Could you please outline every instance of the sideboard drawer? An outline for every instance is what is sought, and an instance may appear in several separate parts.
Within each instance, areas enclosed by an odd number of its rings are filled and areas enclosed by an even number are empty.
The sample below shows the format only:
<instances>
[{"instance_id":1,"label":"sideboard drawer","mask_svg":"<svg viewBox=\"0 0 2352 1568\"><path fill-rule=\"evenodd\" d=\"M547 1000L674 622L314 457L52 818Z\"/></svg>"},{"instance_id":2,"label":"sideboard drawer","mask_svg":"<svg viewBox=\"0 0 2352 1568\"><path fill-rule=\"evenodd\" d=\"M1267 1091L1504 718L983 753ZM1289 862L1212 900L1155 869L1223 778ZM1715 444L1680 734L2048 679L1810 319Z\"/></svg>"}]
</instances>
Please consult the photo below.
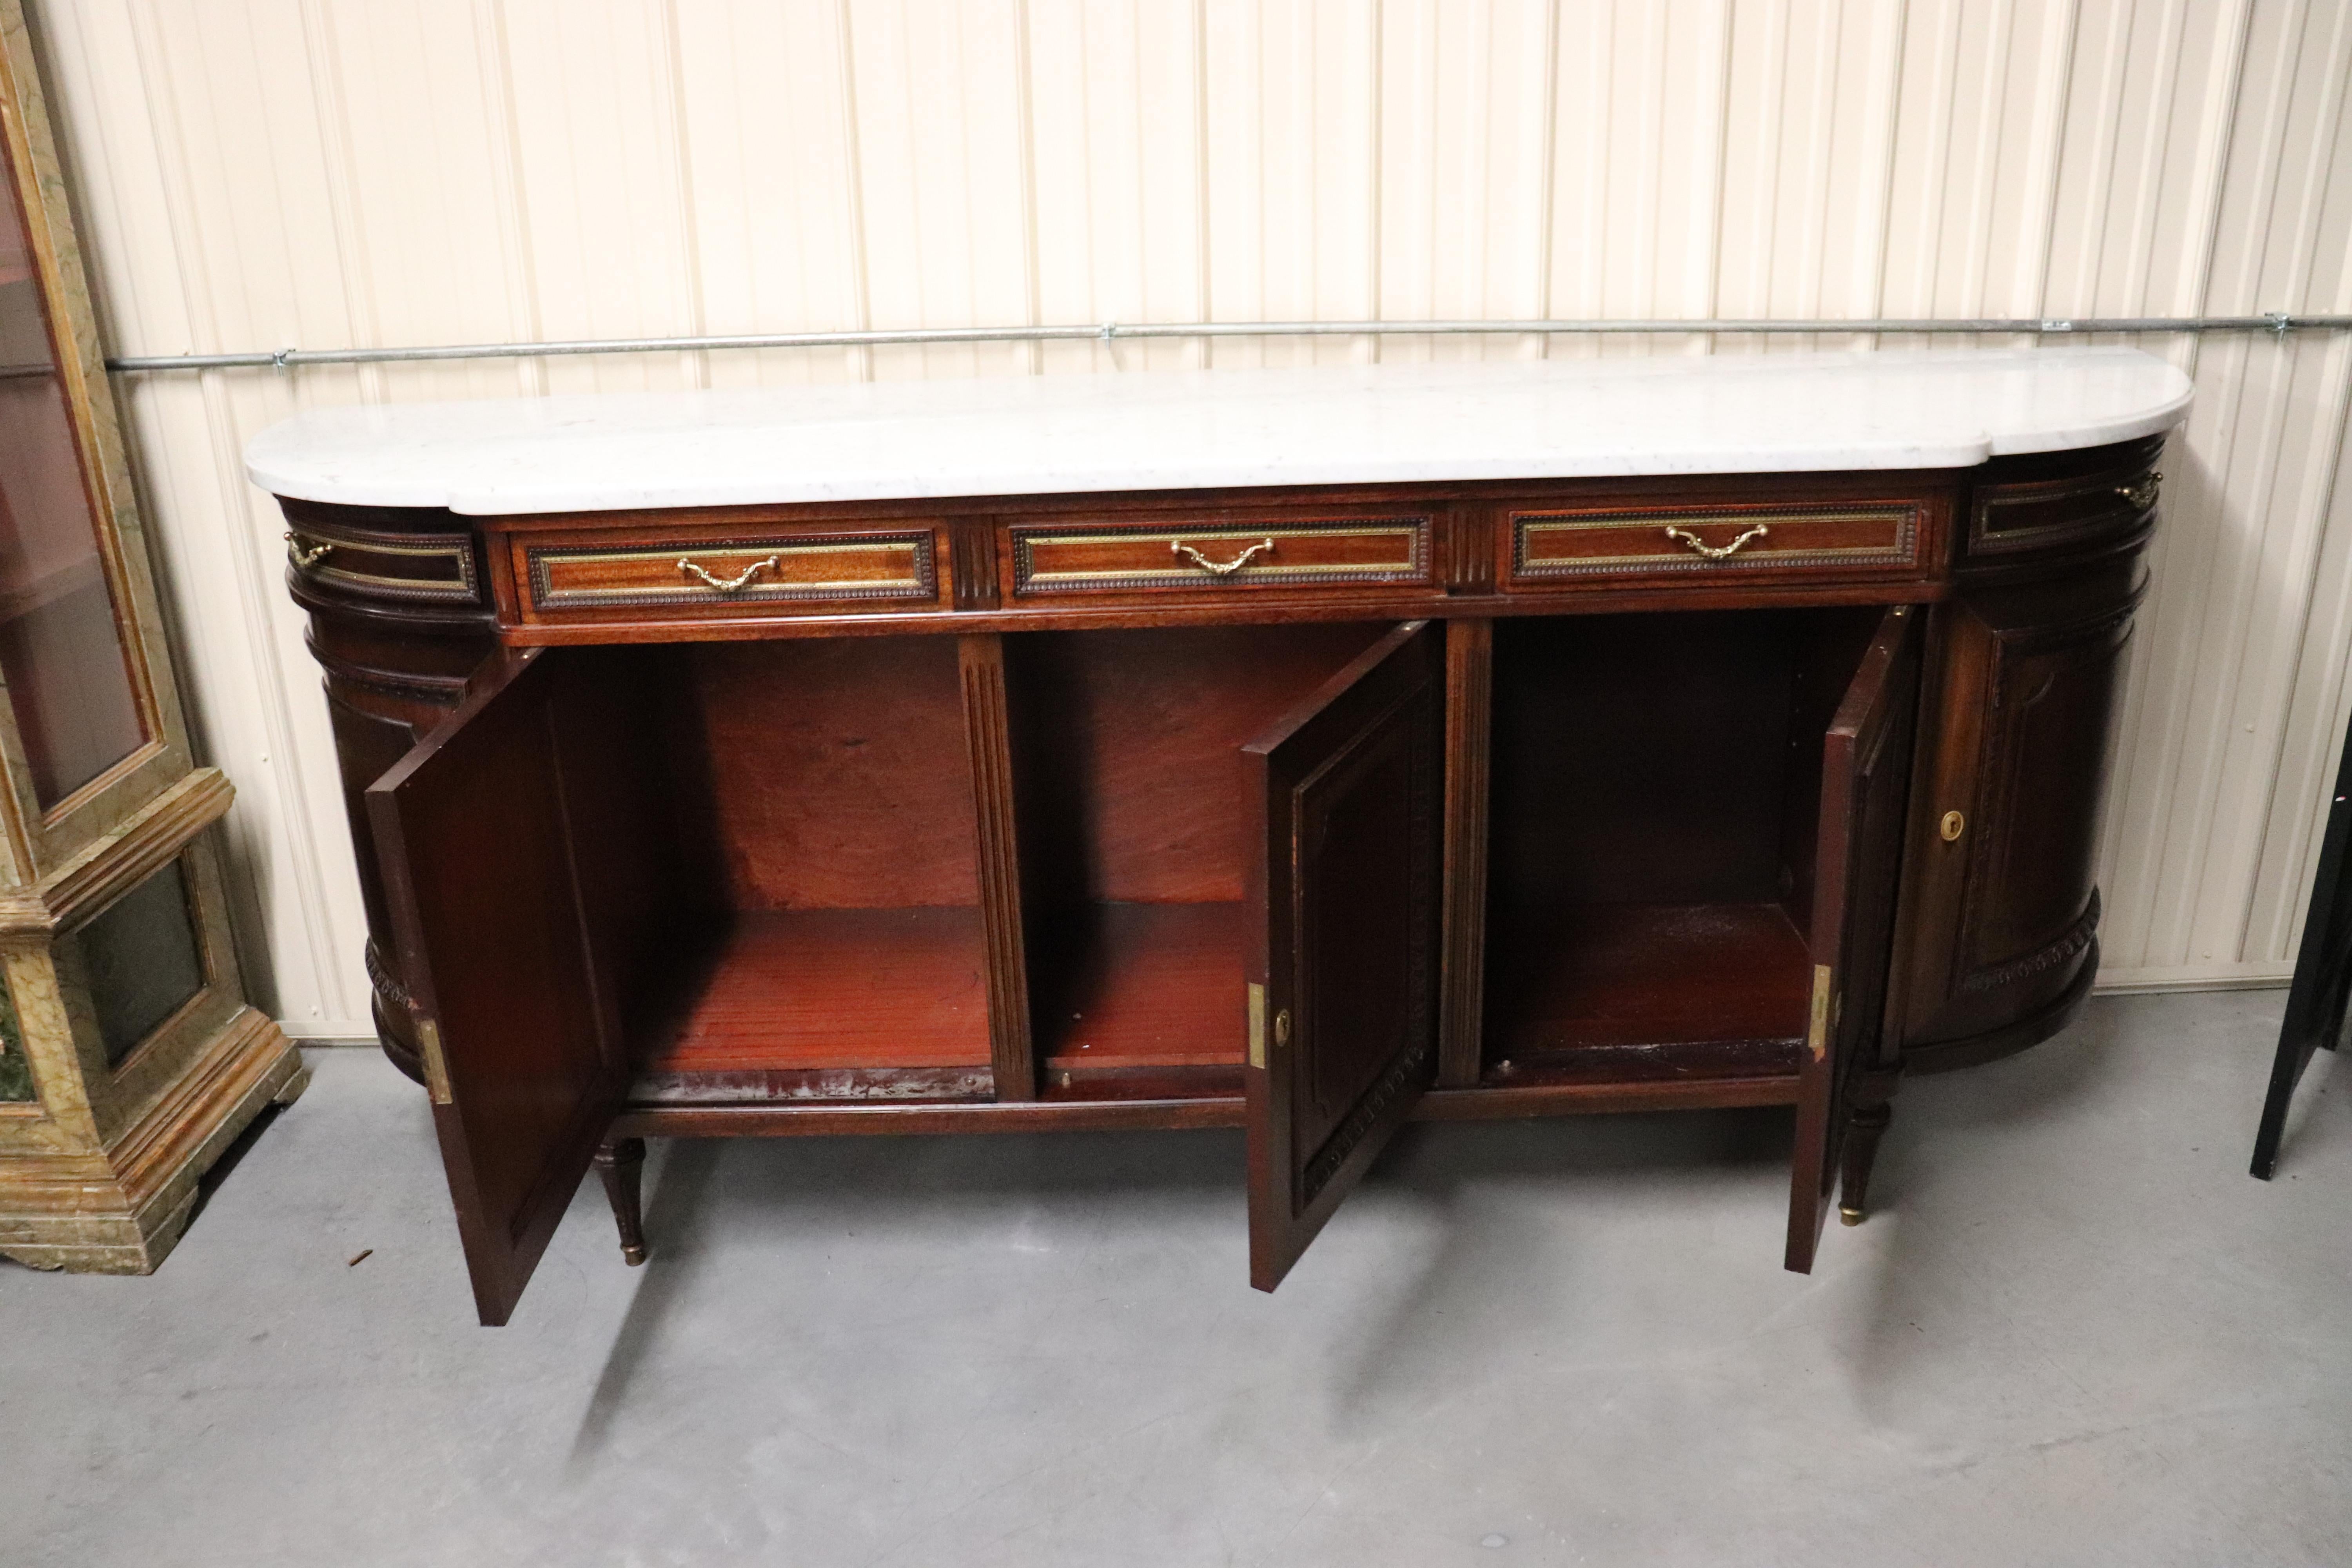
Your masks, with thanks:
<instances>
[{"instance_id":1,"label":"sideboard drawer","mask_svg":"<svg viewBox=\"0 0 2352 1568\"><path fill-rule=\"evenodd\" d=\"M1073 593L1095 595L1225 594L1375 584L1420 584L1431 582L1431 519L1425 514L1354 518L1217 521L1191 526L1061 523L1010 528L1013 592L1017 598Z\"/></svg>"},{"instance_id":2,"label":"sideboard drawer","mask_svg":"<svg viewBox=\"0 0 2352 1568\"><path fill-rule=\"evenodd\" d=\"M619 545L591 541L519 537L512 540L515 573L528 619L566 618L580 614L670 612L688 617L736 617L771 606L794 611L936 604L940 598L934 533L928 528L852 533L675 538L662 542Z\"/></svg>"},{"instance_id":3,"label":"sideboard drawer","mask_svg":"<svg viewBox=\"0 0 2352 1568\"><path fill-rule=\"evenodd\" d=\"M393 603L475 605L486 599L477 577L472 536L463 531L391 532L340 522L324 525L304 519L297 521L290 507L289 521L298 523L284 535L289 568L303 587Z\"/></svg>"},{"instance_id":4,"label":"sideboard drawer","mask_svg":"<svg viewBox=\"0 0 2352 1568\"><path fill-rule=\"evenodd\" d=\"M2164 477L2155 467L2163 443L2159 437L2086 453L2068 452L2003 460L1989 466L1975 488L1968 516L1965 553L1973 561L2094 545L2126 536L2149 525Z\"/></svg>"},{"instance_id":5,"label":"sideboard drawer","mask_svg":"<svg viewBox=\"0 0 2352 1568\"><path fill-rule=\"evenodd\" d=\"M1515 511L1510 515L1512 586L1563 585L1563 581L1609 576L1731 573L1904 574L1918 570L1923 563L1921 508L1909 505L1806 508L1729 508L1677 511Z\"/></svg>"}]
</instances>

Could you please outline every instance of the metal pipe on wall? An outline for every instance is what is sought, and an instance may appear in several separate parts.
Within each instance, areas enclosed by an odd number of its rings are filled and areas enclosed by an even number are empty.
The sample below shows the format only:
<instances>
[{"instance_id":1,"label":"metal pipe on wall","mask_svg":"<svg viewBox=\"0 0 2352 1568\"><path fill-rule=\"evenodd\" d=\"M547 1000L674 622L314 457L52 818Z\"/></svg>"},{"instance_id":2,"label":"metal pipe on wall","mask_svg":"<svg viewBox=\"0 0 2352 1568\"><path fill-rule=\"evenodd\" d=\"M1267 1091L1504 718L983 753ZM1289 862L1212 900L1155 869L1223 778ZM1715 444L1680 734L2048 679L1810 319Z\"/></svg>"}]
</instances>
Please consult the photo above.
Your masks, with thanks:
<instances>
[{"instance_id":1,"label":"metal pipe on wall","mask_svg":"<svg viewBox=\"0 0 2352 1568\"><path fill-rule=\"evenodd\" d=\"M125 374L241 368L292 369L305 366L719 350L898 346L995 342L1298 336L1787 334L1791 335L2071 335L2261 331L2282 337L2293 331L2352 330L2352 315L2274 313L2205 317L1803 320L1393 321L1160 323L849 331L828 332L683 336L352 349L253 351L109 358L108 369Z\"/></svg>"}]
</instances>

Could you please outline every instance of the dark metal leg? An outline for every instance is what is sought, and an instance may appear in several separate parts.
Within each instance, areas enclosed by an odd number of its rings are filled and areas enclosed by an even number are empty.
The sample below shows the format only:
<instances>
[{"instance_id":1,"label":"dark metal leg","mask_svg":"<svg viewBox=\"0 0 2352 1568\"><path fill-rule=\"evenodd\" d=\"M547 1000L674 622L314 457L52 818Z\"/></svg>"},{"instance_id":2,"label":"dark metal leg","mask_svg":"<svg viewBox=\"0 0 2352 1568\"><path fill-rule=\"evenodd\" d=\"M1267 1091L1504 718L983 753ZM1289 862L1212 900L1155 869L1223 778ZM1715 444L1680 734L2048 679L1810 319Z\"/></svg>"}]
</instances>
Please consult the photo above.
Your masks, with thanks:
<instances>
[{"instance_id":1,"label":"dark metal leg","mask_svg":"<svg viewBox=\"0 0 2352 1568\"><path fill-rule=\"evenodd\" d=\"M2306 943L2291 988L2259 1126L2250 1173L2266 1182L2273 1176L2296 1084L2318 1047L2335 1049L2344 1027L2347 999L2345 983L2344 942L2337 941L2335 952L2322 949L2315 959L2311 955L2314 944ZM2315 908L2308 919L2318 921L2321 912ZM2314 972L2306 979L2306 965Z\"/></svg>"},{"instance_id":2,"label":"dark metal leg","mask_svg":"<svg viewBox=\"0 0 2352 1568\"><path fill-rule=\"evenodd\" d=\"M641 1174L646 1151L642 1139L631 1138L603 1143L593 1159L604 1187L613 1211L625 1263L633 1267L644 1264L647 1256L642 1226Z\"/></svg>"},{"instance_id":3,"label":"dark metal leg","mask_svg":"<svg viewBox=\"0 0 2352 1568\"><path fill-rule=\"evenodd\" d=\"M2294 1089L2316 1047L2335 1047L2333 1034L2315 1039L2306 1033L2297 1037L2294 1003L2290 1001L2288 1020L2276 1052L2271 1079L2260 1120L2250 1173L2267 1182L2273 1176Z\"/></svg>"},{"instance_id":4,"label":"dark metal leg","mask_svg":"<svg viewBox=\"0 0 2352 1568\"><path fill-rule=\"evenodd\" d=\"M2336 1048L2352 998L2352 737L2347 737L2337 773L2312 890L2251 1167L2252 1175L2267 1181L2273 1175L2294 1087L2317 1047Z\"/></svg>"},{"instance_id":5,"label":"dark metal leg","mask_svg":"<svg viewBox=\"0 0 2352 1568\"><path fill-rule=\"evenodd\" d=\"M1892 1105L1887 1100L1881 1099L1856 1105L1853 1110L1843 1146L1841 1173L1840 1216L1843 1225L1860 1225L1867 1215L1867 1188L1880 1142L1892 1119Z\"/></svg>"},{"instance_id":6,"label":"dark metal leg","mask_svg":"<svg viewBox=\"0 0 2352 1568\"><path fill-rule=\"evenodd\" d=\"M2274 1173L2293 1091L2304 1062L2295 1059L2292 1042L2281 1046L2261 1116L2250 1172L2256 1179L2271 1180Z\"/></svg>"}]
</instances>

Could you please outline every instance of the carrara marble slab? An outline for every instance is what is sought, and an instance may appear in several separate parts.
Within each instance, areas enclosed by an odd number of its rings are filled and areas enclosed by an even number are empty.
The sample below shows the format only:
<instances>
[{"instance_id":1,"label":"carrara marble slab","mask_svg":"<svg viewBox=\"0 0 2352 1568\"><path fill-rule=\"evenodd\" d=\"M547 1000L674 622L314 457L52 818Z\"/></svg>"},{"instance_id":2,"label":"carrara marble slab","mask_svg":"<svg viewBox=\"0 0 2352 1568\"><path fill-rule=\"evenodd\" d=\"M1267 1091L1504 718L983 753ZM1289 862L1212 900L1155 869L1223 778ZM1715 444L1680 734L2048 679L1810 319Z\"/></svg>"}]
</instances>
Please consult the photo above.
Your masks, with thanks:
<instances>
[{"instance_id":1,"label":"carrara marble slab","mask_svg":"<svg viewBox=\"0 0 2352 1568\"><path fill-rule=\"evenodd\" d=\"M444 508L478 514L1179 489L1972 466L1994 456L2097 446L2165 431L2186 416L2192 386L2179 368L2135 349L2095 348L1384 364L889 382L312 409L260 432L247 449L248 477L271 493L331 503Z\"/></svg>"}]
</instances>

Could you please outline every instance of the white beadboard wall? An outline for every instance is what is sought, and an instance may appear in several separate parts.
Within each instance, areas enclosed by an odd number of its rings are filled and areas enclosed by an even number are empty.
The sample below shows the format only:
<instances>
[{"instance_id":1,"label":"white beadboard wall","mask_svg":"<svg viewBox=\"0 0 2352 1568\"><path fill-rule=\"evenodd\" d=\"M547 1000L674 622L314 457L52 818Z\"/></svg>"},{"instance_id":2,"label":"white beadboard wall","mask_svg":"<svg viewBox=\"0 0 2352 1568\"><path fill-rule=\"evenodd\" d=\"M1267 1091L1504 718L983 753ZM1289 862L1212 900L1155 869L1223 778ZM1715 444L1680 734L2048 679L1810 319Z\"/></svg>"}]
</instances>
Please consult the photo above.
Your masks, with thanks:
<instances>
[{"instance_id":1,"label":"white beadboard wall","mask_svg":"<svg viewBox=\"0 0 2352 1568\"><path fill-rule=\"evenodd\" d=\"M2110 315L2352 310L2352 0L36 0L111 349L123 353L892 326L1304 318ZM2104 844L2108 984L2259 983L2288 970L2332 759L2343 738L2352 618L2352 495L2344 485L2352 335L2147 339L2195 375L2200 403L2173 453ZM362 922L323 703L281 580L280 519L240 475L241 446L266 423L311 404L863 377L969 376L1333 359L1788 352L1849 343L1675 338L1167 342L743 353L124 377L120 387L165 564L201 742L241 787L231 826L255 961L291 1031L312 1038L367 1034Z\"/></svg>"}]
</instances>

